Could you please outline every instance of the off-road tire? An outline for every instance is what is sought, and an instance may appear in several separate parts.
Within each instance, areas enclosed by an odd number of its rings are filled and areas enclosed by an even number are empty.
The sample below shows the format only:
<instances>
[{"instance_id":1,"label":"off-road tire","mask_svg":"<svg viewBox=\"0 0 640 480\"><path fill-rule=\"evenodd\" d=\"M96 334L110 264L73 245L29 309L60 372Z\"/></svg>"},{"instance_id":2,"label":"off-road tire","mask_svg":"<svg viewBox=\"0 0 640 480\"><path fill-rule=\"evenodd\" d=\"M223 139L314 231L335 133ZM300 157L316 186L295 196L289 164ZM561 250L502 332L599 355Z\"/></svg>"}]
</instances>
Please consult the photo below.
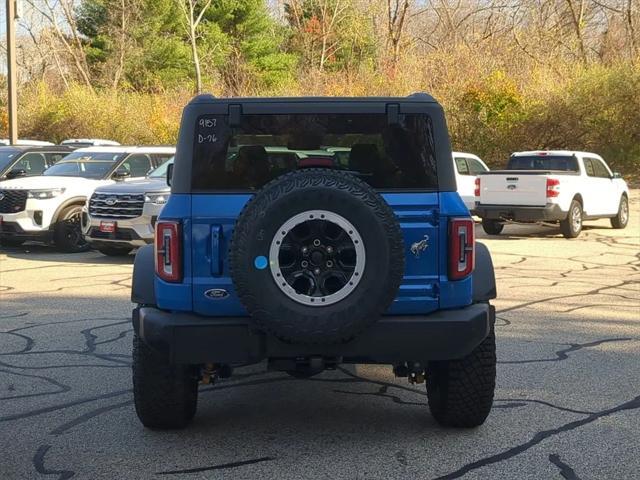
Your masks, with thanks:
<instances>
[{"instance_id":1,"label":"off-road tire","mask_svg":"<svg viewBox=\"0 0 640 480\"><path fill-rule=\"evenodd\" d=\"M627 196L623 195L621 198L617 215L610 219L611 226L615 229L623 229L627 226L629 218L629 204ZM626 209L626 215L625 212L625 207Z\"/></svg>"},{"instance_id":2,"label":"off-road tire","mask_svg":"<svg viewBox=\"0 0 640 480\"><path fill-rule=\"evenodd\" d=\"M582 205L579 201L574 199L571 203L566 219L560 221L560 230L564 237L569 239L578 237L582 231L583 223L582 219L583 215Z\"/></svg>"},{"instance_id":3,"label":"off-road tire","mask_svg":"<svg viewBox=\"0 0 640 480\"><path fill-rule=\"evenodd\" d=\"M138 336L134 334L133 345L133 362L132 366L134 402L137 415L144 426L153 429L178 429L186 427L195 415L197 407L198 383L195 368L185 365L173 365L169 363L167 358L144 343Z\"/></svg>"},{"instance_id":4,"label":"off-road tire","mask_svg":"<svg viewBox=\"0 0 640 480\"><path fill-rule=\"evenodd\" d=\"M427 369L426 386L429 406L432 415L440 425L451 427L470 428L480 426L489 415L493 403L496 375L496 351L494 330L492 325L490 333L471 353L462 359L445 361L429 362Z\"/></svg>"},{"instance_id":5,"label":"off-road tire","mask_svg":"<svg viewBox=\"0 0 640 480\"><path fill-rule=\"evenodd\" d=\"M103 247L96 249L101 253L107 256L116 257L127 256L131 252L132 248L110 247Z\"/></svg>"},{"instance_id":6,"label":"off-road tire","mask_svg":"<svg viewBox=\"0 0 640 480\"><path fill-rule=\"evenodd\" d=\"M3 238L5 239L0 239L0 246L11 247L18 247L22 245L25 241L26 240L7 238Z\"/></svg>"},{"instance_id":7,"label":"off-road tire","mask_svg":"<svg viewBox=\"0 0 640 480\"><path fill-rule=\"evenodd\" d=\"M81 222L82 206L78 205L71 205L62 210L58 218L54 227L54 241L57 248L66 253L75 253L88 251L90 247L84 238L81 227Z\"/></svg>"},{"instance_id":8,"label":"off-road tire","mask_svg":"<svg viewBox=\"0 0 640 480\"><path fill-rule=\"evenodd\" d=\"M503 230L504 224L496 220L490 219L482 219L482 227L486 234L491 235L499 235Z\"/></svg>"},{"instance_id":9,"label":"off-road tire","mask_svg":"<svg viewBox=\"0 0 640 480\"><path fill-rule=\"evenodd\" d=\"M245 206L238 219L230 245L229 258L231 277L240 300L251 316L257 327L286 341L308 344L326 344L337 343L352 338L378 320L395 298L404 274L404 244L401 230L393 211L383 198L367 184L351 173L335 170L311 168L290 173L277 178L261 189ZM344 298L335 303L319 306L304 305L286 295L275 282L270 268L258 269L253 260L263 255L268 258L272 241L282 225L295 215L310 210L322 210L332 212L351 222L362 238L367 260L359 281L354 289Z\"/></svg>"}]
</instances>

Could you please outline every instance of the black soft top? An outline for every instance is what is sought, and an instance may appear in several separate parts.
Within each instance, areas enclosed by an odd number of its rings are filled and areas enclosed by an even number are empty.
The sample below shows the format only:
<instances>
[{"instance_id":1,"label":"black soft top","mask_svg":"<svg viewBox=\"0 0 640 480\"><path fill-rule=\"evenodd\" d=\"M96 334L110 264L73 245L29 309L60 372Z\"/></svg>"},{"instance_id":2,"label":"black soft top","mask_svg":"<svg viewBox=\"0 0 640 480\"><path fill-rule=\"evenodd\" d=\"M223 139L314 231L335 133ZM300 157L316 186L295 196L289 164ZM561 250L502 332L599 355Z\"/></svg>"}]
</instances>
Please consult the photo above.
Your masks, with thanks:
<instances>
[{"instance_id":1,"label":"black soft top","mask_svg":"<svg viewBox=\"0 0 640 480\"><path fill-rule=\"evenodd\" d=\"M238 121L243 114L290 114L319 113L338 114L343 113L374 114L387 113L390 123L400 114L409 114L424 113L429 115L434 126L435 146L439 191L457 191L449 137L443 109L433 97L425 93L415 93L405 97L285 97L217 98L207 93L194 97L184 109L177 146L172 184L172 193L191 193L192 162L194 157L194 147L198 118L204 115L228 115L231 123Z\"/></svg>"},{"instance_id":2,"label":"black soft top","mask_svg":"<svg viewBox=\"0 0 640 480\"><path fill-rule=\"evenodd\" d=\"M415 93L405 97L326 97L320 96L298 97L245 97L217 98L209 94L202 94L195 97L191 100L189 104L213 103L222 104L238 103L245 104L250 104L257 103L262 104L266 103L270 104L285 103L375 103L381 102L386 103L398 102L409 103L413 102L420 103L438 103L431 95L424 93Z\"/></svg>"}]
</instances>

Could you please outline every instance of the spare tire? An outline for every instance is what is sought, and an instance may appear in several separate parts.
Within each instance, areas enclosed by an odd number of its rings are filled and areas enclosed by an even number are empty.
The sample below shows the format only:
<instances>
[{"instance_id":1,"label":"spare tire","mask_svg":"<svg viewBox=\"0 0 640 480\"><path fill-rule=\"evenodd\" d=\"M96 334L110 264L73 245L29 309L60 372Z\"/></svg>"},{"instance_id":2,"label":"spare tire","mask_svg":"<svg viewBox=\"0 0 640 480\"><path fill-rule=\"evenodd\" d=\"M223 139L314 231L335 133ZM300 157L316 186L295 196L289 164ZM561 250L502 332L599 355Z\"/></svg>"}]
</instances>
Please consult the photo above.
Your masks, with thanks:
<instances>
[{"instance_id":1,"label":"spare tire","mask_svg":"<svg viewBox=\"0 0 640 480\"><path fill-rule=\"evenodd\" d=\"M401 230L392 210L383 198L368 185L351 173L326 169L304 169L281 176L263 187L245 206L238 219L231 242L229 256L231 276L239 298L258 327L286 341L317 344L335 343L350 339L378 320L394 300L404 274L404 247Z\"/></svg>"}]
</instances>

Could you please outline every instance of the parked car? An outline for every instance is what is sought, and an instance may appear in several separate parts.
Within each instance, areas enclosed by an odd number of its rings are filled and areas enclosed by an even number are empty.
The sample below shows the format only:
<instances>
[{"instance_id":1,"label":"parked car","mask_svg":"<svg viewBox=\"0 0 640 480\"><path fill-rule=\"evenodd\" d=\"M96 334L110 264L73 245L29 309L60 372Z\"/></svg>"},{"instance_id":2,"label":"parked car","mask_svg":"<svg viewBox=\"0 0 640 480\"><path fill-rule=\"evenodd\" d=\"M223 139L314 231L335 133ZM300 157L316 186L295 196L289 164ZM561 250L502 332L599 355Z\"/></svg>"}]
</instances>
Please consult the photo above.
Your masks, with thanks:
<instances>
[{"instance_id":1,"label":"parked car","mask_svg":"<svg viewBox=\"0 0 640 480\"><path fill-rule=\"evenodd\" d=\"M456 179L458 192L469 210L474 210L476 198L475 195L475 184L476 176L489 170L486 164L477 156L473 154L460 152L452 152L455 168Z\"/></svg>"},{"instance_id":2,"label":"parked car","mask_svg":"<svg viewBox=\"0 0 640 480\"><path fill-rule=\"evenodd\" d=\"M267 361L268 369L284 371L297 378L307 378L343 363L392 364L395 374L417 384L425 381L431 414L444 426L473 427L482 424L492 408L496 367L494 326L495 310L488 302L496 296L494 273L488 249L474 242L474 222L456 190L455 174L443 110L430 95L417 94L402 98L296 98L217 99L206 95L196 97L184 110L175 164L170 180L172 192L156 223L155 246L142 246L136 254L132 281L133 321L133 392L136 411L143 425L153 428L181 428L195 416L199 382L207 383L232 374L233 366ZM275 145L299 152L326 150L332 146L350 147L347 165L299 157L284 170L270 168L268 150ZM393 167L393 175L377 175Z\"/></svg>"},{"instance_id":3,"label":"parked car","mask_svg":"<svg viewBox=\"0 0 640 480\"><path fill-rule=\"evenodd\" d=\"M53 143L46 141L35 140L25 139L18 139L15 145L18 146L50 146L54 145ZM0 139L0 145L5 146L11 146L11 143L9 139Z\"/></svg>"},{"instance_id":4,"label":"parked car","mask_svg":"<svg viewBox=\"0 0 640 480\"><path fill-rule=\"evenodd\" d=\"M0 243L7 245L19 245L27 240L36 240L54 244L63 251L72 252L85 250L88 246L81 232L81 212L86 201L96 187L119 181L128 181L145 177L150 170L174 155L175 149L171 147L123 147L92 147L76 150L48 169L40 176L21 178L0 182Z\"/></svg>"},{"instance_id":5,"label":"parked car","mask_svg":"<svg viewBox=\"0 0 640 480\"><path fill-rule=\"evenodd\" d=\"M76 138L68 139L61 141L60 145L72 146L76 148L83 148L93 146L119 146L120 143L112 140L100 139Z\"/></svg>"},{"instance_id":6,"label":"parked car","mask_svg":"<svg viewBox=\"0 0 640 480\"><path fill-rule=\"evenodd\" d=\"M0 181L20 177L41 175L49 167L54 164L73 151L73 149L65 146L12 146L0 147Z\"/></svg>"},{"instance_id":7,"label":"parked car","mask_svg":"<svg viewBox=\"0 0 640 480\"><path fill-rule=\"evenodd\" d=\"M562 234L567 238L575 238L580 234L584 220L609 218L613 228L625 228L629 218L628 186L619 174L612 172L602 157L594 153L574 151L527 151L514 153L510 158L506 170L493 171L480 174L476 181L476 205L473 212L482 218L482 224L486 233L493 235L500 234L505 222L548 223L559 224Z\"/></svg>"},{"instance_id":8,"label":"parked car","mask_svg":"<svg viewBox=\"0 0 640 480\"><path fill-rule=\"evenodd\" d=\"M173 161L169 160L151 172L145 179L101 186L96 189L88 201L83 213L83 232L88 243L102 253L109 256L121 256L129 254L132 249L153 243L156 219L166 203L170 193L170 188L167 183L167 170Z\"/></svg>"}]
</instances>

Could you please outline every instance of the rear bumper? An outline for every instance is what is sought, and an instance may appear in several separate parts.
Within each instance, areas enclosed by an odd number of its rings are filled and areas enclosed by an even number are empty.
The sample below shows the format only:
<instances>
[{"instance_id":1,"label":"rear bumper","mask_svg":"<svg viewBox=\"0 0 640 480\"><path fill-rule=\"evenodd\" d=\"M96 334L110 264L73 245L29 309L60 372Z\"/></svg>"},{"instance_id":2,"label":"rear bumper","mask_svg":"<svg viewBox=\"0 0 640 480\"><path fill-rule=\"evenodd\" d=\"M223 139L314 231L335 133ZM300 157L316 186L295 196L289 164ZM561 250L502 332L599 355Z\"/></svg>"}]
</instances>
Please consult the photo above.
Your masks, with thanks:
<instances>
[{"instance_id":1,"label":"rear bumper","mask_svg":"<svg viewBox=\"0 0 640 480\"><path fill-rule=\"evenodd\" d=\"M140 307L133 310L134 331L151 347L168 354L173 363L222 363L226 364L243 363L255 363L267 358L291 358L316 356L338 358L345 363L372 363L391 364L407 361L445 360L463 357L472 351L488 334L491 326L495 320L495 308L483 303L456 310L442 310L426 316L405 316L381 317L379 321L355 338L342 344L326 345L303 345L287 343L255 329L246 317L206 317L190 314L173 313L149 307Z\"/></svg>"},{"instance_id":2,"label":"rear bumper","mask_svg":"<svg viewBox=\"0 0 640 480\"><path fill-rule=\"evenodd\" d=\"M556 221L563 220L567 217L567 212L562 211L559 205L550 203L542 207L533 207L510 205L487 205L477 204L471 213L483 219L502 220L508 220L520 222Z\"/></svg>"}]
</instances>

